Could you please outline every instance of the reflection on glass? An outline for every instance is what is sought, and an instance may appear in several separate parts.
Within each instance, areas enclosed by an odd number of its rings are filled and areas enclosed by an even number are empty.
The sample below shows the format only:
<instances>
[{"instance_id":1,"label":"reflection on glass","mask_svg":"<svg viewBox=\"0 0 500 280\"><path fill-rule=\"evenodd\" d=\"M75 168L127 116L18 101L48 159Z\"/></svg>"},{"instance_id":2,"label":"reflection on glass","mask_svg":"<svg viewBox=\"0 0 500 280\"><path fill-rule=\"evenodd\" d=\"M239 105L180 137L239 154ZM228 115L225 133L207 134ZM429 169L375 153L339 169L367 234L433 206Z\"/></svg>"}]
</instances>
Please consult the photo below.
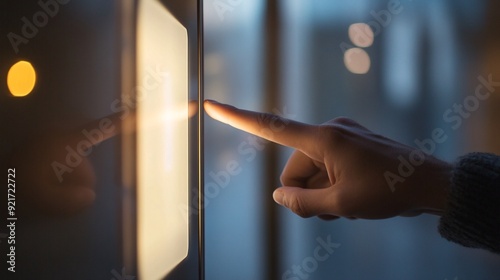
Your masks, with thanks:
<instances>
[{"instance_id":1,"label":"reflection on glass","mask_svg":"<svg viewBox=\"0 0 500 280\"><path fill-rule=\"evenodd\" d=\"M138 58L137 62L138 72L138 86L136 90L138 105L137 111L138 139L138 256L140 279L161 279L187 256L188 248L188 217L178 209L185 209L188 204L188 56L187 30L156 0L146 0L139 3L138 26Z\"/></svg>"}]
</instances>

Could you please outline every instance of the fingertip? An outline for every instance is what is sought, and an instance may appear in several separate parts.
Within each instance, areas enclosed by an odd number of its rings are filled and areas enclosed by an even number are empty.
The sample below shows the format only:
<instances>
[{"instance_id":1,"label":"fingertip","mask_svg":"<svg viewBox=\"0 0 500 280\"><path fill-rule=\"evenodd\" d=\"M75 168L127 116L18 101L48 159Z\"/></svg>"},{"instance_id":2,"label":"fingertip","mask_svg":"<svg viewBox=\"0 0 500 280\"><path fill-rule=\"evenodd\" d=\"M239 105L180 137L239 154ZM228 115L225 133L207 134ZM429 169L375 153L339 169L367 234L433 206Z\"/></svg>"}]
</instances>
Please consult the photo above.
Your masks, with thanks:
<instances>
[{"instance_id":1,"label":"fingertip","mask_svg":"<svg viewBox=\"0 0 500 280\"><path fill-rule=\"evenodd\" d=\"M74 186L67 189L66 197L61 197L60 200L66 206L61 209L64 209L66 215L73 215L81 212L88 208L95 202L96 198L96 193L94 189L82 186Z\"/></svg>"},{"instance_id":2,"label":"fingertip","mask_svg":"<svg viewBox=\"0 0 500 280\"><path fill-rule=\"evenodd\" d=\"M206 99L203 104L206 112L209 116L215 119L217 119L218 116L216 112L217 110L216 105L220 105L220 103L214 100L208 99Z\"/></svg>"},{"instance_id":3,"label":"fingertip","mask_svg":"<svg viewBox=\"0 0 500 280\"><path fill-rule=\"evenodd\" d=\"M284 202L283 204L284 198L284 194L283 190L279 189L278 189L273 192L273 198L276 203L280 205L284 206Z\"/></svg>"},{"instance_id":4,"label":"fingertip","mask_svg":"<svg viewBox=\"0 0 500 280\"><path fill-rule=\"evenodd\" d=\"M198 102L195 100L190 100L188 103L188 117L190 118L194 116L198 111Z\"/></svg>"},{"instance_id":5,"label":"fingertip","mask_svg":"<svg viewBox=\"0 0 500 280\"><path fill-rule=\"evenodd\" d=\"M236 107L226 104L215 101L215 100L208 99L204 101L204 107L207 114L214 119L227 124L234 126L234 122L238 117L239 111Z\"/></svg>"},{"instance_id":6,"label":"fingertip","mask_svg":"<svg viewBox=\"0 0 500 280\"><path fill-rule=\"evenodd\" d=\"M96 197L96 195L95 190L86 187L82 187L80 188L79 188L76 194L76 199L82 204L80 205L86 206L90 205L95 201Z\"/></svg>"},{"instance_id":7,"label":"fingertip","mask_svg":"<svg viewBox=\"0 0 500 280\"><path fill-rule=\"evenodd\" d=\"M216 107L218 105L223 105L223 104L217 101L210 99L206 99L203 103L205 108L207 109L208 108L212 109Z\"/></svg>"}]
</instances>

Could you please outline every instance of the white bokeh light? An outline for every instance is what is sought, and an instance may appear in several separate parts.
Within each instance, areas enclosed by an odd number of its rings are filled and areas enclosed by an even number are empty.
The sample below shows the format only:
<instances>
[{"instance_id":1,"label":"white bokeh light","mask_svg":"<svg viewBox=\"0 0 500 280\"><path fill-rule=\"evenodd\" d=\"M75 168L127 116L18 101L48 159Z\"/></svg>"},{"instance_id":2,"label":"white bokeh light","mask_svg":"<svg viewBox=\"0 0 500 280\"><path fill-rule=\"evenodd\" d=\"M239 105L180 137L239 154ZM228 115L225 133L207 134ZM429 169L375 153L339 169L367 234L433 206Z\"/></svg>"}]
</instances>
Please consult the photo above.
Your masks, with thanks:
<instances>
[{"instance_id":1,"label":"white bokeh light","mask_svg":"<svg viewBox=\"0 0 500 280\"><path fill-rule=\"evenodd\" d=\"M366 74L369 70L371 65L371 61L369 56L367 52L360 48L352 48L347 50L344 54L344 62L348 70L353 73L358 74Z\"/></svg>"},{"instance_id":2,"label":"white bokeh light","mask_svg":"<svg viewBox=\"0 0 500 280\"><path fill-rule=\"evenodd\" d=\"M359 47L368 47L372 45L374 41L374 34L370 26L364 23L354 23L349 26L348 33L349 37L353 44Z\"/></svg>"}]
</instances>

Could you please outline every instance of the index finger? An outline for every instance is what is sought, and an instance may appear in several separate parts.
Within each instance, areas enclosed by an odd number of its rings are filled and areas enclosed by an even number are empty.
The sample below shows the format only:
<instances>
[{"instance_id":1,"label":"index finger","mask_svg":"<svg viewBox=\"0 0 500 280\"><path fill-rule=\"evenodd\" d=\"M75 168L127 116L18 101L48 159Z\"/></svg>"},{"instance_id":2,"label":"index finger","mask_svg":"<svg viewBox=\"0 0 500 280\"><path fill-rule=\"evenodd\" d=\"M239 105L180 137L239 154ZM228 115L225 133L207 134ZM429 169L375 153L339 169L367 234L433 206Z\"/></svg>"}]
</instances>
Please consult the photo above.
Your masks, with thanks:
<instances>
[{"instance_id":1,"label":"index finger","mask_svg":"<svg viewBox=\"0 0 500 280\"><path fill-rule=\"evenodd\" d=\"M307 152L311 151L311 144L315 131L314 126L295 121L273 114L256 112L240 109L226 104L222 104L211 100L206 100L204 103L205 110L211 117L219 121L268 140L282 145L292 147Z\"/></svg>"}]
</instances>

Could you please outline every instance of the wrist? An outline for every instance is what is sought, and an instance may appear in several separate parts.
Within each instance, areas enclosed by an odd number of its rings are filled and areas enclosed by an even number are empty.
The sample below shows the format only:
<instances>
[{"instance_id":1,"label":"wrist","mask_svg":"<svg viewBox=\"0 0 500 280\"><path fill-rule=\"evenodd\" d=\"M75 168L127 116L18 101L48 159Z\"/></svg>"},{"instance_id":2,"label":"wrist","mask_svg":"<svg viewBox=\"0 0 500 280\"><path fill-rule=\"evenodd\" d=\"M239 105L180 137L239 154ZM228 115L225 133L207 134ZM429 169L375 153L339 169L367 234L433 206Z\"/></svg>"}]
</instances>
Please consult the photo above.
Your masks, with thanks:
<instances>
[{"instance_id":1,"label":"wrist","mask_svg":"<svg viewBox=\"0 0 500 280\"><path fill-rule=\"evenodd\" d=\"M420 196L420 206L423 213L432 214L441 216L445 211L451 187L451 174L453 169L453 165L447 162L435 158L431 158L429 161L427 170L424 172L426 173L424 182L422 188L422 192Z\"/></svg>"}]
</instances>

